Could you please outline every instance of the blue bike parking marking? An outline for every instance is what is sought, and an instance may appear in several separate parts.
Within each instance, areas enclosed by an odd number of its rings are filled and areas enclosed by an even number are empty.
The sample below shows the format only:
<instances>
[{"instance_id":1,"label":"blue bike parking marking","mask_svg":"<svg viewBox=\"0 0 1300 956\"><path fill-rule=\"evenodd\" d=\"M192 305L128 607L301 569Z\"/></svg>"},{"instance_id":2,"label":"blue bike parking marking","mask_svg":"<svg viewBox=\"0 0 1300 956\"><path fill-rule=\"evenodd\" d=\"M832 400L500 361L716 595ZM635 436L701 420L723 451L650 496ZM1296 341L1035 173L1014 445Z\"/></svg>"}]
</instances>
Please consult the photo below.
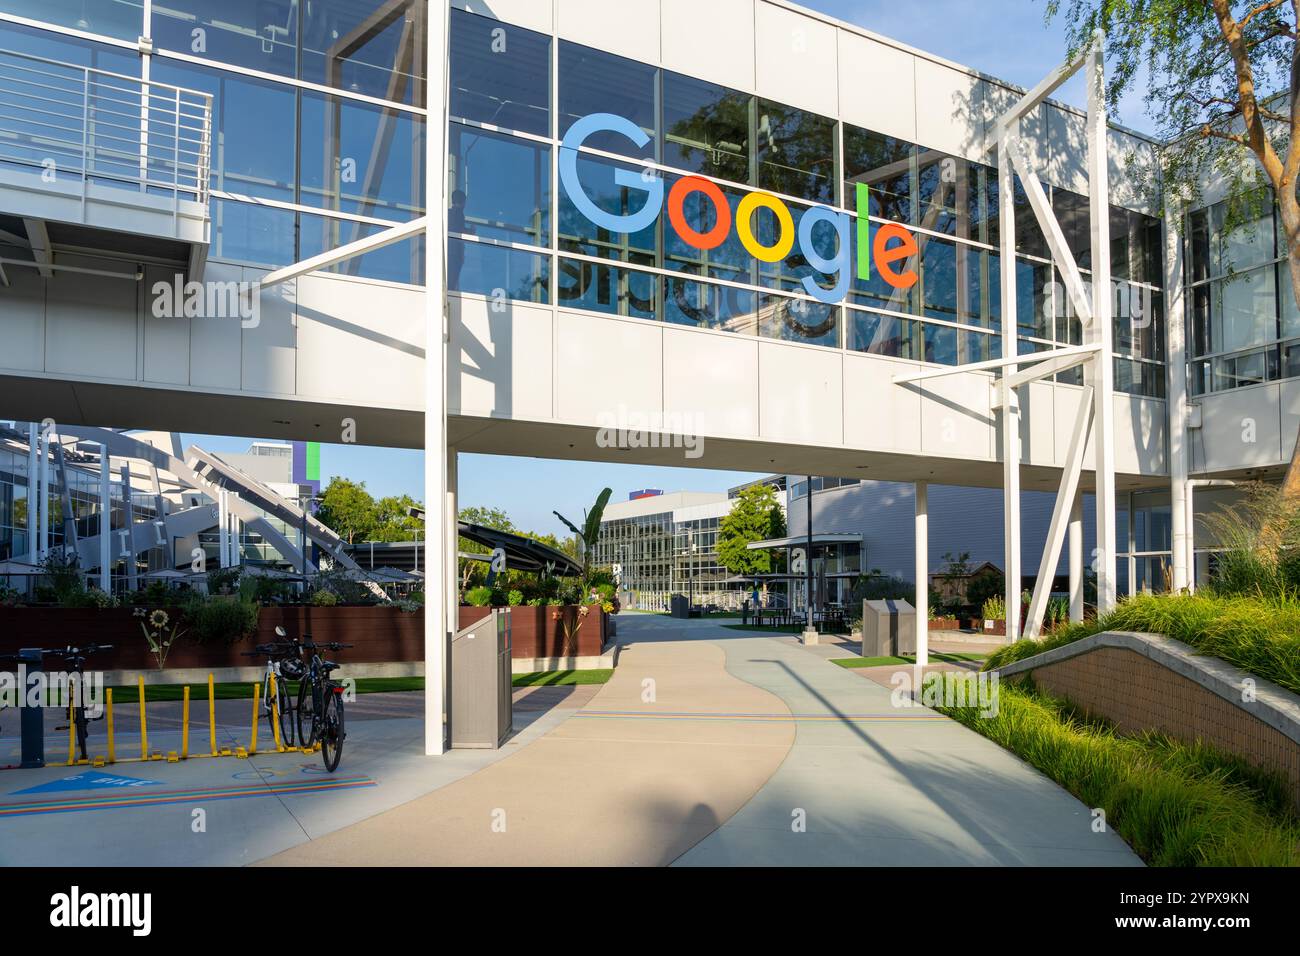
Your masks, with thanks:
<instances>
[{"instance_id":1,"label":"blue bike parking marking","mask_svg":"<svg viewBox=\"0 0 1300 956\"><path fill-rule=\"evenodd\" d=\"M126 776L95 771L85 771L74 775L32 787L15 791L11 791L11 795L87 790L130 790L134 788L162 785L157 781L147 780Z\"/></svg>"}]
</instances>

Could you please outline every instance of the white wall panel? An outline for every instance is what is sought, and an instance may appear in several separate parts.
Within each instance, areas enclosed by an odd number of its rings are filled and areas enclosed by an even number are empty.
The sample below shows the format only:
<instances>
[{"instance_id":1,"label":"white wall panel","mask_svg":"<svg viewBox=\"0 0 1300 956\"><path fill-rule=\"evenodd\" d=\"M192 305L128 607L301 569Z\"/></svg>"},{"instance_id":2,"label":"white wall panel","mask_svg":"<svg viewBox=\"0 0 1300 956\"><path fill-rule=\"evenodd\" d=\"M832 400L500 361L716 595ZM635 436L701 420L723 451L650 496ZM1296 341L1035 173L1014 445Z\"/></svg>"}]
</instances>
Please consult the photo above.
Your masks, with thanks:
<instances>
[{"instance_id":1,"label":"white wall panel","mask_svg":"<svg viewBox=\"0 0 1300 956\"><path fill-rule=\"evenodd\" d=\"M45 281L35 270L8 266L4 269L9 280L9 287L0 286L0 352L0 368L27 371L43 371L45 360Z\"/></svg>"},{"instance_id":2,"label":"white wall panel","mask_svg":"<svg viewBox=\"0 0 1300 956\"><path fill-rule=\"evenodd\" d=\"M838 107L837 30L831 25L782 7L778 7L758 0L755 10L756 35L757 89L759 95L789 105L817 112L824 116L835 117Z\"/></svg>"},{"instance_id":3,"label":"white wall panel","mask_svg":"<svg viewBox=\"0 0 1300 956\"><path fill-rule=\"evenodd\" d=\"M977 160L982 159L983 139L983 112L980 84L977 77L926 59L916 58L915 65L917 142L922 146Z\"/></svg>"},{"instance_id":4,"label":"white wall panel","mask_svg":"<svg viewBox=\"0 0 1300 956\"><path fill-rule=\"evenodd\" d=\"M916 141L916 95L914 57L902 50L841 29L838 33L839 45L839 99L841 116L846 122L912 142Z\"/></svg>"},{"instance_id":5,"label":"white wall panel","mask_svg":"<svg viewBox=\"0 0 1300 956\"><path fill-rule=\"evenodd\" d=\"M1114 397L1115 417L1115 451L1117 472L1131 474L1159 474L1167 471L1166 439L1166 404L1161 400L1117 393Z\"/></svg>"},{"instance_id":6,"label":"white wall panel","mask_svg":"<svg viewBox=\"0 0 1300 956\"><path fill-rule=\"evenodd\" d=\"M990 377L984 374L973 373L948 376L917 384L923 386L922 403L922 443L924 451L930 454L953 458L972 457L986 459L993 457L994 422L990 410Z\"/></svg>"},{"instance_id":7,"label":"white wall panel","mask_svg":"<svg viewBox=\"0 0 1300 956\"><path fill-rule=\"evenodd\" d=\"M143 377L146 382L180 385L188 385L190 376L190 341L191 321L182 317L154 317L152 307L155 284L161 282L174 283L175 269L152 266L145 269L146 292L142 323L144 342L144 362Z\"/></svg>"},{"instance_id":8,"label":"white wall panel","mask_svg":"<svg viewBox=\"0 0 1300 956\"><path fill-rule=\"evenodd\" d=\"M1076 192L1086 194L1088 189L1086 140L1087 126L1085 118L1079 114L1065 111L1050 104L1044 104L1047 121L1047 139L1043 178L1054 185Z\"/></svg>"},{"instance_id":9,"label":"white wall panel","mask_svg":"<svg viewBox=\"0 0 1300 956\"><path fill-rule=\"evenodd\" d=\"M1289 461L1300 430L1300 381L1290 380L1279 383L1280 405L1280 461Z\"/></svg>"},{"instance_id":10,"label":"white wall panel","mask_svg":"<svg viewBox=\"0 0 1300 956\"><path fill-rule=\"evenodd\" d=\"M919 388L893 384L892 377L916 367L909 363L894 361L876 356L850 352L844 354L844 444L853 448L891 450L913 453L921 449L921 397Z\"/></svg>"},{"instance_id":11,"label":"white wall panel","mask_svg":"<svg viewBox=\"0 0 1300 956\"><path fill-rule=\"evenodd\" d=\"M1205 395L1195 399L1202 409L1202 427L1190 431L1189 447L1192 472L1213 471L1272 464L1282 461L1279 427L1281 386L1275 383L1266 385Z\"/></svg>"},{"instance_id":12,"label":"white wall panel","mask_svg":"<svg viewBox=\"0 0 1300 956\"><path fill-rule=\"evenodd\" d=\"M123 279L56 272L56 277L48 282L46 294L46 370L52 373L114 379L135 380L137 367L137 323L140 283L130 278ZM105 268L104 260L58 255L56 260L61 264L85 268ZM123 266L133 278L135 266Z\"/></svg>"},{"instance_id":13,"label":"white wall panel","mask_svg":"<svg viewBox=\"0 0 1300 956\"><path fill-rule=\"evenodd\" d=\"M296 366L297 352L294 307L295 285L287 284L264 291L260 298L260 313L254 326L251 320L244 324L242 339L242 388L253 392L291 395L296 392ZM254 270L244 270L244 281L257 281L263 273Z\"/></svg>"},{"instance_id":14,"label":"white wall panel","mask_svg":"<svg viewBox=\"0 0 1300 956\"><path fill-rule=\"evenodd\" d=\"M1053 384L1035 380L1019 390L1020 412L1021 463L1050 466L1057 463L1053 432L1056 419L1054 405ZM1001 447L999 442L997 458L1001 460ZM1071 427L1072 421L1065 426L1067 430Z\"/></svg>"},{"instance_id":15,"label":"white wall panel","mask_svg":"<svg viewBox=\"0 0 1300 956\"><path fill-rule=\"evenodd\" d=\"M606 0L555 0L558 4L558 33L562 38L646 63L658 64L660 56L660 6L658 0L639 0L635 2L611 3Z\"/></svg>"},{"instance_id":16,"label":"white wall panel","mask_svg":"<svg viewBox=\"0 0 1300 956\"><path fill-rule=\"evenodd\" d=\"M760 342L760 431L763 439L805 444L841 445L843 437L842 411L843 407L842 359L840 352L771 342Z\"/></svg>"},{"instance_id":17,"label":"white wall panel","mask_svg":"<svg viewBox=\"0 0 1300 956\"><path fill-rule=\"evenodd\" d=\"M755 72L754 0L661 0L661 39L662 61L666 68L746 92L755 90Z\"/></svg>"},{"instance_id":18,"label":"white wall panel","mask_svg":"<svg viewBox=\"0 0 1300 956\"><path fill-rule=\"evenodd\" d=\"M663 326L656 323L617 320L609 317L560 311L556 316L556 344L555 353L557 416L560 420L595 425L615 425L620 411L627 414L652 415L661 412L663 405Z\"/></svg>"},{"instance_id":19,"label":"white wall panel","mask_svg":"<svg viewBox=\"0 0 1300 956\"><path fill-rule=\"evenodd\" d=\"M553 316L552 309L512 302L503 312L493 312L486 300L453 297L449 299L451 315L451 340L449 350L448 406L450 413L541 420L553 418Z\"/></svg>"},{"instance_id":20,"label":"white wall panel","mask_svg":"<svg viewBox=\"0 0 1300 956\"><path fill-rule=\"evenodd\" d=\"M664 368L664 409L669 427L680 418L682 431L728 437L757 437L759 430L759 341L750 337L709 335L669 326L664 329L663 342Z\"/></svg>"}]
</instances>

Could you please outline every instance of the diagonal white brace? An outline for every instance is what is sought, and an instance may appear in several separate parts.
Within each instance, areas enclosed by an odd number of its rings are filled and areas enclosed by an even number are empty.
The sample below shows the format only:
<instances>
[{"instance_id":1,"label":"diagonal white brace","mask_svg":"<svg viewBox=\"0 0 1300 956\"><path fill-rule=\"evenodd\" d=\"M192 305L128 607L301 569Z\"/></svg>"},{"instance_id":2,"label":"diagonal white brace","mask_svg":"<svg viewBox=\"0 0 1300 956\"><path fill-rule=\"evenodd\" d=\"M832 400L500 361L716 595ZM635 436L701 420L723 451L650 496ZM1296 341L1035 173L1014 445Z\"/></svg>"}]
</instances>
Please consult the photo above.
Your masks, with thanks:
<instances>
[{"instance_id":1,"label":"diagonal white brace","mask_svg":"<svg viewBox=\"0 0 1300 956\"><path fill-rule=\"evenodd\" d=\"M1078 412L1065 463L1048 533L1026 621L1025 638L1036 638L1040 635L1048 598L1065 539L1070 516L1078 489L1093 408L1093 389L1088 385L1082 389Z\"/></svg>"}]
</instances>

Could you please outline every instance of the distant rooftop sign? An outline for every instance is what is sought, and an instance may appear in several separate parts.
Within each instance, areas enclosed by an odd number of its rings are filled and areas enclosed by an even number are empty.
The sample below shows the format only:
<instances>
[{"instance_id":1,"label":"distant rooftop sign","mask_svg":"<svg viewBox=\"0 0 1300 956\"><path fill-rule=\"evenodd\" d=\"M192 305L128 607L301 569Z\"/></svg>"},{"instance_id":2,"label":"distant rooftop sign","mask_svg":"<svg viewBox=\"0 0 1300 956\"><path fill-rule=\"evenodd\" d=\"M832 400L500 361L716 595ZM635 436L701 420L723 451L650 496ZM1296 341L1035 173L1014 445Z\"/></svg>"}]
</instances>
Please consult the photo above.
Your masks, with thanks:
<instances>
[{"instance_id":1,"label":"distant rooftop sign","mask_svg":"<svg viewBox=\"0 0 1300 956\"><path fill-rule=\"evenodd\" d=\"M628 500L635 500L662 495L664 493L662 489L650 489L645 489L629 492Z\"/></svg>"}]
</instances>

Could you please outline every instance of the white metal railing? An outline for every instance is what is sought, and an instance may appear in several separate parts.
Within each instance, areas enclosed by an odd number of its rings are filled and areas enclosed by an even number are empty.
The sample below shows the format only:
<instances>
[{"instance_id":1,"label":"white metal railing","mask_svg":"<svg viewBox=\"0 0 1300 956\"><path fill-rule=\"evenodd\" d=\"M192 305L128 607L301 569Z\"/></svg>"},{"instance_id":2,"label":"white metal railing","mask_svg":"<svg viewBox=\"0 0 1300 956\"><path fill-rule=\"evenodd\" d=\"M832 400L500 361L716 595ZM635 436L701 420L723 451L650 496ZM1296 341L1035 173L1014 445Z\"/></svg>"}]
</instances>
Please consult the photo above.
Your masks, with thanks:
<instances>
[{"instance_id":1,"label":"white metal railing","mask_svg":"<svg viewBox=\"0 0 1300 956\"><path fill-rule=\"evenodd\" d=\"M0 49L0 169L18 167L38 171L50 181L104 184L206 204L209 195L212 98L208 93Z\"/></svg>"}]
</instances>

